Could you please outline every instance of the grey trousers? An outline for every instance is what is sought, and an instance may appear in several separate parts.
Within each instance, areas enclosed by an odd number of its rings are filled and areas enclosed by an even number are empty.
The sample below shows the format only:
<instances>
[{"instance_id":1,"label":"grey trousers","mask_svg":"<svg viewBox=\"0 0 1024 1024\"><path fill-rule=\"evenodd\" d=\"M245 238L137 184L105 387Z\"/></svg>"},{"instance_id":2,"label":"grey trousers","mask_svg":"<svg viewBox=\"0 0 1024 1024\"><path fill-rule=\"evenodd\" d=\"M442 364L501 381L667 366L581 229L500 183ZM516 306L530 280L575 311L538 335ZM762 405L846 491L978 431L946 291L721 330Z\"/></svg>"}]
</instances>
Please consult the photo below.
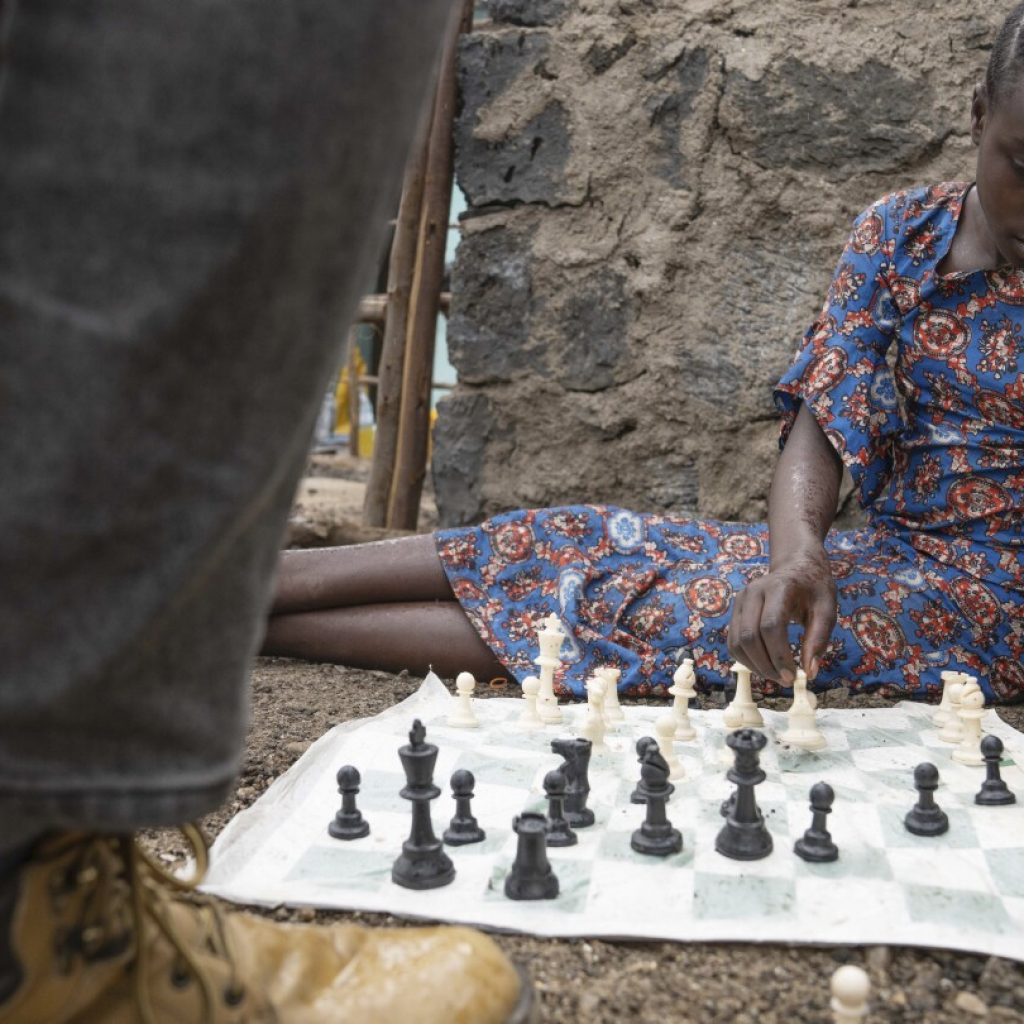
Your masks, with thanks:
<instances>
[{"instance_id":1,"label":"grey trousers","mask_svg":"<svg viewBox=\"0 0 1024 1024\"><path fill-rule=\"evenodd\" d=\"M0 0L0 569L0 848L57 826L120 830L192 819L222 802L236 773L247 723L247 667L259 640L286 513L306 455L317 406L360 291L371 284L389 219L396 209L402 169L431 80L450 0L74 0Z\"/></svg>"}]
</instances>

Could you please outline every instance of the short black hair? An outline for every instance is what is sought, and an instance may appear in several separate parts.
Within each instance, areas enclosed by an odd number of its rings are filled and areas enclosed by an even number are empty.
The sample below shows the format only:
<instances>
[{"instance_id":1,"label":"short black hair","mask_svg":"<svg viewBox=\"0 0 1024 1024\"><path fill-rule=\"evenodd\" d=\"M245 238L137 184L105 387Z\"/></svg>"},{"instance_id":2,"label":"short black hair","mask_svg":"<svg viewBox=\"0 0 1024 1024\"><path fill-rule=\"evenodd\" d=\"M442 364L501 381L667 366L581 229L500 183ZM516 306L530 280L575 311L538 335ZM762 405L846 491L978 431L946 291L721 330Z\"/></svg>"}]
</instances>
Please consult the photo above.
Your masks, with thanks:
<instances>
[{"instance_id":1,"label":"short black hair","mask_svg":"<svg viewBox=\"0 0 1024 1024\"><path fill-rule=\"evenodd\" d=\"M990 102L994 103L1018 82L1024 73L1024 1L1016 5L1006 18L995 39L986 71L985 85Z\"/></svg>"}]
</instances>

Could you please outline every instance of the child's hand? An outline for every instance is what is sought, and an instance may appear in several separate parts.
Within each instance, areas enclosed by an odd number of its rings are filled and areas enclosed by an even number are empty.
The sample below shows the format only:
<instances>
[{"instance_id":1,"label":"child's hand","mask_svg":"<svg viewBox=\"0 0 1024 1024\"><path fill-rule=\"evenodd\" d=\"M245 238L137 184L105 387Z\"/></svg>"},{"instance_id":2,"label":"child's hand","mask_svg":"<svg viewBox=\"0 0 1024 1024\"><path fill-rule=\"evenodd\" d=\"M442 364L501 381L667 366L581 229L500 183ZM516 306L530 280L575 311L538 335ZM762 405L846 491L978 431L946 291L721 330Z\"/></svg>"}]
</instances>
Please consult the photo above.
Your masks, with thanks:
<instances>
[{"instance_id":1,"label":"child's hand","mask_svg":"<svg viewBox=\"0 0 1024 1024\"><path fill-rule=\"evenodd\" d=\"M801 551L785 562L772 568L768 574L755 580L735 597L728 638L730 656L760 675L790 685L795 677L796 665L787 635L788 624L795 621L805 627L800 660L809 680L815 677L837 616L836 587L824 548L820 546Z\"/></svg>"}]
</instances>

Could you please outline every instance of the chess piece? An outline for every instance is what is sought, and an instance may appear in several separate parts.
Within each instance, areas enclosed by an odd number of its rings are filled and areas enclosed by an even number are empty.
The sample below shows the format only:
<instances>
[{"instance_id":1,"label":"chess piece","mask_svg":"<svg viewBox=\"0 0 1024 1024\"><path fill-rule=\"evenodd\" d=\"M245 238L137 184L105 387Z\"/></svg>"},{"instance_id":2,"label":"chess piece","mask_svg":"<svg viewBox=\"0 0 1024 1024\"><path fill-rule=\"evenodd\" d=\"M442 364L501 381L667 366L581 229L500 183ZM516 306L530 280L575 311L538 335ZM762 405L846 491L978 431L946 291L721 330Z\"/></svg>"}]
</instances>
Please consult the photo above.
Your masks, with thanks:
<instances>
[{"instance_id":1,"label":"chess piece","mask_svg":"<svg viewBox=\"0 0 1024 1024\"><path fill-rule=\"evenodd\" d=\"M961 697L965 683L961 678L948 684L945 689L949 696L949 707L946 720L938 734L939 739L948 743L959 743L962 738L962 726L959 715Z\"/></svg>"},{"instance_id":2,"label":"chess piece","mask_svg":"<svg viewBox=\"0 0 1024 1024\"><path fill-rule=\"evenodd\" d=\"M641 777L630 796L630 802L636 804L646 803L647 798L644 786L642 770L646 748L651 745L658 746L654 737L646 736L638 740L635 747L637 756L637 760L641 767ZM668 783L669 795L674 792L675 788L673 784Z\"/></svg>"},{"instance_id":3,"label":"chess piece","mask_svg":"<svg viewBox=\"0 0 1024 1024\"><path fill-rule=\"evenodd\" d=\"M522 730L532 731L543 727L544 723L538 711L538 701L540 682L536 676L531 675L524 678L522 685L523 694L522 698L525 704L518 720L518 725Z\"/></svg>"},{"instance_id":4,"label":"chess piece","mask_svg":"<svg viewBox=\"0 0 1024 1024\"><path fill-rule=\"evenodd\" d=\"M668 765L657 744L646 746L641 773L645 792L647 796L645 821L631 836L631 848L640 853L655 856L666 856L682 851L682 836L671 824L666 815L666 804L669 794L669 774Z\"/></svg>"},{"instance_id":5,"label":"chess piece","mask_svg":"<svg viewBox=\"0 0 1024 1024\"><path fill-rule=\"evenodd\" d=\"M948 818L935 802L934 793L938 786L939 774L934 764L923 762L914 769L914 784L918 792L918 801L905 817L904 822L908 831L918 836L936 836L945 833L949 827Z\"/></svg>"},{"instance_id":6,"label":"chess piece","mask_svg":"<svg viewBox=\"0 0 1024 1024\"><path fill-rule=\"evenodd\" d=\"M607 749L604 740L605 733L604 702L605 687L602 679L595 674L586 683L588 701L584 713L584 722L581 731L582 736L591 742L593 752L602 752Z\"/></svg>"},{"instance_id":7,"label":"chess piece","mask_svg":"<svg viewBox=\"0 0 1024 1024\"><path fill-rule=\"evenodd\" d=\"M593 811L586 806L590 790L588 773L591 750L591 742L583 738L559 738L551 741L551 749L565 759L558 770L564 775L567 784L564 805L564 817L574 829L588 827L594 824L595 818Z\"/></svg>"},{"instance_id":8,"label":"chess piece","mask_svg":"<svg viewBox=\"0 0 1024 1024\"><path fill-rule=\"evenodd\" d=\"M559 884L546 855L546 825L544 815L536 813L524 813L514 818L512 826L518 837L515 861L505 881L505 894L509 899L518 900L554 899L559 893Z\"/></svg>"},{"instance_id":9,"label":"chess piece","mask_svg":"<svg viewBox=\"0 0 1024 1024\"><path fill-rule=\"evenodd\" d=\"M871 989L870 979L866 971L855 965L843 965L833 972L830 983L831 997L830 1006L832 1013L833 1024L863 1024L868 1012L868 1001Z\"/></svg>"},{"instance_id":10,"label":"chess piece","mask_svg":"<svg viewBox=\"0 0 1024 1024\"><path fill-rule=\"evenodd\" d=\"M941 671L940 675L943 685L940 703L933 714L933 722L936 727L940 727L948 723L953 707L950 695L950 686L955 683L962 683L968 678L965 673L957 671Z\"/></svg>"},{"instance_id":11,"label":"chess piece","mask_svg":"<svg viewBox=\"0 0 1024 1024\"><path fill-rule=\"evenodd\" d=\"M480 724L472 708L472 695L476 685L476 680L470 672L462 672L457 677L456 681L457 699L458 703L456 709L448 716L447 725L452 727L465 728L477 728Z\"/></svg>"},{"instance_id":12,"label":"chess piece","mask_svg":"<svg viewBox=\"0 0 1024 1024\"><path fill-rule=\"evenodd\" d=\"M975 680L964 684L961 694L959 713L962 735L960 742L952 754L953 760L961 764L977 767L985 763L980 748L982 734L981 719L984 713L984 695Z\"/></svg>"},{"instance_id":13,"label":"chess piece","mask_svg":"<svg viewBox=\"0 0 1024 1024\"><path fill-rule=\"evenodd\" d=\"M793 687L793 700L787 715L787 729L779 736L780 741L790 746L809 751L819 750L827 746L827 741L816 725L816 700L807 689L807 678L803 669L797 669Z\"/></svg>"},{"instance_id":14,"label":"chess piece","mask_svg":"<svg viewBox=\"0 0 1024 1024\"><path fill-rule=\"evenodd\" d=\"M1006 782L1001 778L1000 763L1003 751L1003 742L997 735L987 735L981 740L980 749L985 761L986 769L986 778L975 798L976 805L996 806L1016 803L1016 796L1008 787Z\"/></svg>"},{"instance_id":15,"label":"chess piece","mask_svg":"<svg viewBox=\"0 0 1024 1024\"><path fill-rule=\"evenodd\" d=\"M416 719L409 734L409 744L401 747L399 753L407 782L400 792L402 798L412 801L412 822L410 836L403 844L402 851L392 867L392 881L404 887L419 890L435 888L451 883L455 876L454 865L442 848L442 842L434 835L429 802L440 795L440 790L433 783L433 772L438 753L438 747L425 741L426 730L420 720Z\"/></svg>"},{"instance_id":16,"label":"chess piece","mask_svg":"<svg viewBox=\"0 0 1024 1024\"><path fill-rule=\"evenodd\" d=\"M669 778L673 780L682 780L685 776L685 768L674 752L674 737L676 726L676 719L670 710L656 718L655 731L658 747L669 769Z\"/></svg>"},{"instance_id":17,"label":"chess piece","mask_svg":"<svg viewBox=\"0 0 1024 1024\"><path fill-rule=\"evenodd\" d=\"M548 802L548 809L546 821L546 842L548 846L561 847L577 845L578 837L564 817L564 801L566 790L566 779L562 772L554 770L548 772L545 776L543 785Z\"/></svg>"},{"instance_id":18,"label":"chess piece","mask_svg":"<svg viewBox=\"0 0 1024 1024\"><path fill-rule=\"evenodd\" d=\"M754 796L754 786L764 781L766 775L759 765L759 753L767 743L765 734L751 728L744 728L728 734L725 741L735 756L735 764L727 774L727 778L736 785L735 800L729 804L725 823L716 838L716 850L726 857L739 860L755 860L768 856L773 850L772 838L765 825Z\"/></svg>"},{"instance_id":19,"label":"chess piece","mask_svg":"<svg viewBox=\"0 0 1024 1024\"><path fill-rule=\"evenodd\" d=\"M473 797L475 780L473 774L467 770L457 770L452 774L450 782L452 793L456 803L456 811L443 835L444 843L451 846L465 845L483 841L486 837L484 830L480 827L471 810L471 801Z\"/></svg>"},{"instance_id":20,"label":"chess piece","mask_svg":"<svg viewBox=\"0 0 1024 1024\"><path fill-rule=\"evenodd\" d=\"M612 729L625 721L625 715L620 705L618 693L618 685L621 674L619 669L607 666L599 669L598 673L603 679L605 686L603 708L606 727Z\"/></svg>"},{"instance_id":21,"label":"chess piece","mask_svg":"<svg viewBox=\"0 0 1024 1024\"><path fill-rule=\"evenodd\" d=\"M723 712L723 722L727 729L733 730L743 727L761 728L764 724L763 718L753 699L751 684L751 670L737 661L731 666L737 680L735 696Z\"/></svg>"},{"instance_id":22,"label":"chess piece","mask_svg":"<svg viewBox=\"0 0 1024 1024\"><path fill-rule=\"evenodd\" d=\"M692 659L688 657L683 659L673 675L673 685L668 691L673 697L672 712L676 719L676 738L685 741L695 739L697 734L689 718L689 702L696 695L695 686L695 678Z\"/></svg>"},{"instance_id":23,"label":"chess piece","mask_svg":"<svg viewBox=\"0 0 1024 1024\"><path fill-rule=\"evenodd\" d=\"M329 834L336 839L351 840L361 838L369 834L370 826L356 806L356 799L360 786L360 774L354 766L344 765L337 773L336 779L339 792L342 797L342 806L328 826Z\"/></svg>"},{"instance_id":24,"label":"chess piece","mask_svg":"<svg viewBox=\"0 0 1024 1024\"><path fill-rule=\"evenodd\" d=\"M537 634L541 653L534 661L540 668L540 687L538 701L538 712L545 724L559 724L564 720L553 689L555 671L560 664L559 651L565 636L557 615L551 614L544 621L544 628Z\"/></svg>"},{"instance_id":25,"label":"chess piece","mask_svg":"<svg viewBox=\"0 0 1024 1024\"><path fill-rule=\"evenodd\" d=\"M801 838L796 841L793 851L805 861L820 863L836 861L839 851L826 827L827 816L831 811L834 798L834 792L831 786L824 782L820 782L812 786L810 793L810 805L812 812L812 823Z\"/></svg>"}]
</instances>

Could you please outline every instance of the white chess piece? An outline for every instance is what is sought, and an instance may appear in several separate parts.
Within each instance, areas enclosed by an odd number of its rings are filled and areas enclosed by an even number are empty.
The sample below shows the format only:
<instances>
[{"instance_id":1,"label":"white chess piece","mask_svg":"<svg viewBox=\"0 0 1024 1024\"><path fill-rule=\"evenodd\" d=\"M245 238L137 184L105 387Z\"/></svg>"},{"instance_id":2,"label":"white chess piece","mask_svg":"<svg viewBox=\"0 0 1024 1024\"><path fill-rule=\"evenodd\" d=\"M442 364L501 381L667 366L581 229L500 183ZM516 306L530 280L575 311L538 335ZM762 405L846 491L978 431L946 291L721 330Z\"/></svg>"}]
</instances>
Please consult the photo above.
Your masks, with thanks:
<instances>
[{"instance_id":1,"label":"white chess piece","mask_svg":"<svg viewBox=\"0 0 1024 1024\"><path fill-rule=\"evenodd\" d=\"M981 719L984 713L984 695L974 678L969 682L964 684L961 697L959 714L963 733L962 739L952 754L953 759L961 764L972 766L982 766L985 762L980 750L982 735Z\"/></svg>"},{"instance_id":2,"label":"white chess piece","mask_svg":"<svg viewBox=\"0 0 1024 1024\"><path fill-rule=\"evenodd\" d=\"M781 742L805 750L819 750L827 746L827 741L817 726L815 718L816 700L812 701L813 694L808 693L806 673L801 669L797 669L793 687L793 702L787 714L787 728L779 738Z\"/></svg>"},{"instance_id":3,"label":"white chess piece","mask_svg":"<svg viewBox=\"0 0 1024 1024\"><path fill-rule=\"evenodd\" d=\"M559 724L564 720L553 689L555 669L560 665L559 651L564 637L557 615L552 614L544 620L544 628L537 634L541 653L534 661L540 668L540 688L538 700L538 711L545 724Z\"/></svg>"},{"instance_id":4,"label":"white chess piece","mask_svg":"<svg viewBox=\"0 0 1024 1024\"><path fill-rule=\"evenodd\" d=\"M470 672L463 672L456 677L456 688L458 696L458 703L456 708L447 719L447 724L452 727L469 728L479 727L480 723L474 713L471 700L477 682Z\"/></svg>"},{"instance_id":5,"label":"white chess piece","mask_svg":"<svg viewBox=\"0 0 1024 1024\"><path fill-rule=\"evenodd\" d=\"M845 965L836 969L831 978L831 1007L833 1024L863 1024L868 1012L868 1001L871 991L870 979L866 971L855 965Z\"/></svg>"},{"instance_id":6,"label":"white chess piece","mask_svg":"<svg viewBox=\"0 0 1024 1024\"><path fill-rule=\"evenodd\" d=\"M966 683L958 680L949 683L946 688L949 695L949 709L947 719L938 733L939 740L949 743L959 743L963 736L963 730L959 715L961 697Z\"/></svg>"},{"instance_id":7,"label":"white chess piece","mask_svg":"<svg viewBox=\"0 0 1024 1024\"><path fill-rule=\"evenodd\" d=\"M962 682L961 673L956 671L943 671L939 674L943 684L941 700L933 715L933 724L937 727L941 727L948 722L951 709L951 703L949 691L951 685L955 682Z\"/></svg>"},{"instance_id":8,"label":"white chess piece","mask_svg":"<svg viewBox=\"0 0 1024 1024\"><path fill-rule=\"evenodd\" d=\"M734 700L724 709L722 721L728 730L733 731L743 727L763 728L764 722L762 716L753 700L751 685L751 670L737 661L732 667L737 679L737 684Z\"/></svg>"},{"instance_id":9,"label":"white chess piece","mask_svg":"<svg viewBox=\"0 0 1024 1024\"><path fill-rule=\"evenodd\" d=\"M608 728L614 728L625 721L625 715L619 703L618 690L618 684L621 673L619 669L611 667L598 668L598 673L603 679L605 686L604 702L603 703L605 723Z\"/></svg>"},{"instance_id":10,"label":"white chess piece","mask_svg":"<svg viewBox=\"0 0 1024 1024\"><path fill-rule=\"evenodd\" d=\"M522 698L525 703L524 709L520 715L518 722L519 727L526 730L533 730L543 727L544 723L538 712L537 705L540 683L536 676L531 675L524 678L522 686L523 693Z\"/></svg>"},{"instance_id":11,"label":"white chess piece","mask_svg":"<svg viewBox=\"0 0 1024 1024\"><path fill-rule=\"evenodd\" d=\"M674 714L670 711L659 716L655 723L655 737L657 741L659 750L669 767L669 780L678 780L686 777L683 765L676 755L674 749L674 739L676 731L676 720Z\"/></svg>"},{"instance_id":12,"label":"white chess piece","mask_svg":"<svg viewBox=\"0 0 1024 1024\"><path fill-rule=\"evenodd\" d=\"M606 727L604 706L605 686L603 680L595 674L586 683L588 701L585 711L585 718L581 731L581 735L592 743L592 751L596 753L607 749L604 740Z\"/></svg>"},{"instance_id":13,"label":"white chess piece","mask_svg":"<svg viewBox=\"0 0 1024 1024\"><path fill-rule=\"evenodd\" d=\"M673 697L672 711L676 721L676 737L681 740L687 741L695 738L697 734L689 718L689 701L696 695L695 686L695 677L693 669L693 660L689 658L684 658L673 675L673 685L668 691Z\"/></svg>"}]
</instances>

